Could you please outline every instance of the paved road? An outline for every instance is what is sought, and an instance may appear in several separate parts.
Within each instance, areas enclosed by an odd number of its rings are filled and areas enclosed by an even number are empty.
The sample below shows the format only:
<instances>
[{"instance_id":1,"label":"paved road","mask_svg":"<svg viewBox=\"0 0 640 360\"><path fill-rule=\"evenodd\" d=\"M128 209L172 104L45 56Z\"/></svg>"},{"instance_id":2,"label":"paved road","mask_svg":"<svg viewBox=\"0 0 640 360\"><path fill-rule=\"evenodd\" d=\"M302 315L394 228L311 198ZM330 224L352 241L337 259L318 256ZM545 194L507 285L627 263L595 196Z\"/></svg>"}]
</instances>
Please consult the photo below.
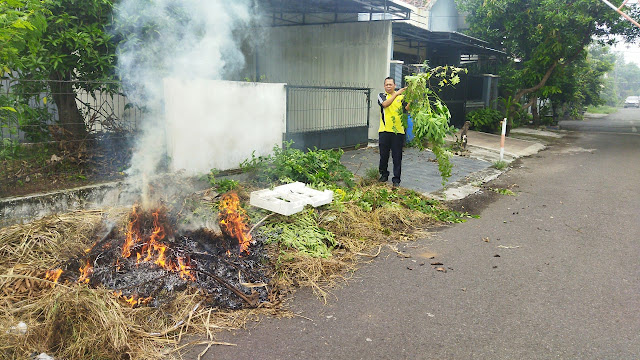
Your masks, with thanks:
<instances>
[{"instance_id":1,"label":"paved road","mask_svg":"<svg viewBox=\"0 0 640 360\"><path fill-rule=\"evenodd\" d=\"M560 129L580 131L601 132L630 133L638 133L640 129L640 109L632 108L624 108L613 114L599 118L587 118L583 121L559 121Z\"/></svg>"},{"instance_id":2,"label":"paved road","mask_svg":"<svg viewBox=\"0 0 640 360\"><path fill-rule=\"evenodd\" d=\"M358 271L348 286L336 289L326 306L307 291L300 291L291 305L293 310L306 318L271 319L249 324L249 329L223 333L217 340L233 342L238 347L218 347L210 349L205 359L636 359L640 358L640 195L639 189L640 169L640 136L631 134L571 133L559 143L530 158L523 159L519 165L488 185L501 188L512 187L518 196L504 196L488 191L468 199L467 208L483 208L480 218L444 229L430 238L400 246L413 257L405 259L388 250ZM430 262L441 262L447 273L436 271Z\"/></svg>"}]
</instances>

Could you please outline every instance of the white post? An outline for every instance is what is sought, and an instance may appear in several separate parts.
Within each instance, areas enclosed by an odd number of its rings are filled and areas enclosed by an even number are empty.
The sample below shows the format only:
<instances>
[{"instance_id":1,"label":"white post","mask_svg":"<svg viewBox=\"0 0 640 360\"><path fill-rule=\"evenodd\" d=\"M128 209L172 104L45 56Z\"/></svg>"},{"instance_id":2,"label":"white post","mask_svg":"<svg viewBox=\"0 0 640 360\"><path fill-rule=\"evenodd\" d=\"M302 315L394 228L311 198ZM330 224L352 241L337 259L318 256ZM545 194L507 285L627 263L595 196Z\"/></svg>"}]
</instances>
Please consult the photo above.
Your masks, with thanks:
<instances>
[{"instance_id":1,"label":"white post","mask_svg":"<svg viewBox=\"0 0 640 360\"><path fill-rule=\"evenodd\" d=\"M500 153L500 161L503 161L504 151L505 140L506 132L507 118L504 118L503 122L502 120L501 123L502 127L501 132Z\"/></svg>"}]
</instances>

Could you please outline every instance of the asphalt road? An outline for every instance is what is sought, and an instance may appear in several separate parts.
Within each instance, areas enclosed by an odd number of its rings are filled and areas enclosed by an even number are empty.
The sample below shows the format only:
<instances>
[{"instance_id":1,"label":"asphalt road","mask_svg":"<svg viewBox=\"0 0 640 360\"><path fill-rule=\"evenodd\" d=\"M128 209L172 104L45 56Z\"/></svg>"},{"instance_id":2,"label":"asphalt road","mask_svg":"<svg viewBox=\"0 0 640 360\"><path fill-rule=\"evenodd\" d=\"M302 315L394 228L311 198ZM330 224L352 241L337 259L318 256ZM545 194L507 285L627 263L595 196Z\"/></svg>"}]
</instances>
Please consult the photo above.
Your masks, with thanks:
<instances>
[{"instance_id":1,"label":"asphalt road","mask_svg":"<svg viewBox=\"0 0 640 360\"><path fill-rule=\"evenodd\" d=\"M290 307L300 316L289 319L266 319L248 325L248 329L221 333L216 340L232 342L238 346L218 346L209 350L204 359L640 359L640 181L640 136L631 134L597 133L570 133L567 137L537 155L519 161L516 167L487 185L491 187L512 189L517 196L498 195L489 189L468 199L466 207L480 212L481 218L443 229L427 239L401 245L400 249L412 256L404 259L386 248L372 263L363 265L347 285L336 289L326 305L305 290L298 292ZM436 271L435 262L442 263L447 272Z\"/></svg>"},{"instance_id":2,"label":"asphalt road","mask_svg":"<svg viewBox=\"0 0 640 360\"><path fill-rule=\"evenodd\" d=\"M586 117L584 121L560 121L559 125L561 129L578 131L601 132L630 133L637 133L640 129L640 109L636 108L624 108L613 114L599 118L592 118Z\"/></svg>"}]
</instances>

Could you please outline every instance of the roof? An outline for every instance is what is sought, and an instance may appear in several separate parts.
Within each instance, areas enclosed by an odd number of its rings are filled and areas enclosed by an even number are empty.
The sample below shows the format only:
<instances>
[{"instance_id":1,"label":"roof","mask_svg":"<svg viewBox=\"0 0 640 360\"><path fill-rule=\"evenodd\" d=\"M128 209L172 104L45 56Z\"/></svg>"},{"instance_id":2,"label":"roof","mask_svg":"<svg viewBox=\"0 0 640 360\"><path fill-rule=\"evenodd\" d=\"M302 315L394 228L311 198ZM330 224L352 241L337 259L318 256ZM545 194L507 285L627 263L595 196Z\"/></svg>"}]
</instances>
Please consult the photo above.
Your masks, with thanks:
<instances>
[{"instance_id":1,"label":"roof","mask_svg":"<svg viewBox=\"0 0 640 360\"><path fill-rule=\"evenodd\" d=\"M408 5L391 0L264 0L259 3L264 11L272 14L272 26L279 26L313 24L321 24L343 22L357 22L359 14L370 14L369 20L409 20L412 9Z\"/></svg>"},{"instance_id":2,"label":"roof","mask_svg":"<svg viewBox=\"0 0 640 360\"><path fill-rule=\"evenodd\" d=\"M503 51L491 48L487 42L458 32L450 32L432 31L407 22L397 21L393 23L393 35L402 39L401 41L405 42L408 47L421 47L437 45L444 45L455 46L461 49L463 53L478 55L482 54L489 55L506 55Z\"/></svg>"}]
</instances>

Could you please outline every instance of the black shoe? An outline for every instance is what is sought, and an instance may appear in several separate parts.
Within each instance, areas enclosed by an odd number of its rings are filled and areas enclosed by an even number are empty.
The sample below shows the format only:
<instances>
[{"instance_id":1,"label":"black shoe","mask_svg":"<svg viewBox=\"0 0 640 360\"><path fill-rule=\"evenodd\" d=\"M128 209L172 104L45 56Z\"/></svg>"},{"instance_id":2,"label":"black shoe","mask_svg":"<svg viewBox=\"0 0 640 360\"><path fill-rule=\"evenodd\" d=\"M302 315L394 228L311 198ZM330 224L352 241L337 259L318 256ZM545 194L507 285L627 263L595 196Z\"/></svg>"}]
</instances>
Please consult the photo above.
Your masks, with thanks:
<instances>
[{"instance_id":1,"label":"black shoe","mask_svg":"<svg viewBox=\"0 0 640 360\"><path fill-rule=\"evenodd\" d=\"M399 184L401 183L397 182L393 182L393 187L399 187Z\"/></svg>"},{"instance_id":2,"label":"black shoe","mask_svg":"<svg viewBox=\"0 0 640 360\"><path fill-rule=\"evenodd\" d=\"M382 175L378 180L380 182L387 182L388 180L388 175L384 176L386 175Z\"/></svg>"}]
</instances>

